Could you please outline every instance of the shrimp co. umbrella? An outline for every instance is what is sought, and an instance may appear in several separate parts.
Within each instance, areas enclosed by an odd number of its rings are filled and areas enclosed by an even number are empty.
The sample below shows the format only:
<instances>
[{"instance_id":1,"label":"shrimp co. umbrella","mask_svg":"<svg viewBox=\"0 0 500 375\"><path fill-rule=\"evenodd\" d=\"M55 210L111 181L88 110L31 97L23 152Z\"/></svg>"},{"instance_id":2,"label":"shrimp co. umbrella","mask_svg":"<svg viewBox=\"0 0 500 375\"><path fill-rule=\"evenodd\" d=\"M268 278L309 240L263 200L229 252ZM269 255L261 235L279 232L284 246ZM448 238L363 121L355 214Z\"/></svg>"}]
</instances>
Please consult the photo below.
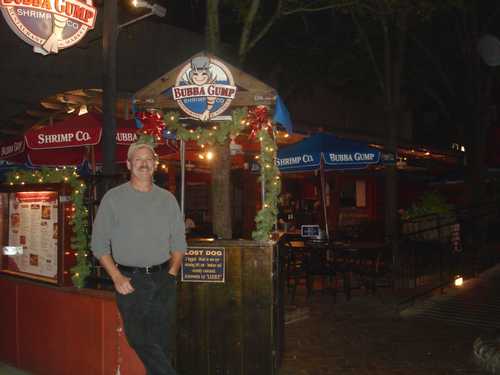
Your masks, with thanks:
<instances>
[{"instance_id":1,"label":"shrimp co. umbrella","mask_svg":"<svg viewBox=\"0 0 500 375\"><path fill-rule=\"evenodd\" d=\"M324 171L335 170L345 170L364 169L371 165L380 163L380 150L369 146L363 143L339 138L325 133L318 133L301 141L278 150L277 165L281 172L302 172L320 170L321 194L326 233L329 239L329 234L325 198L325 182Z\"/></svg>"},{"instance_id":2,"label":"shrimp co. umbrella","mask_svg":"<svg viewBox=\"0 0 500 375\"><path fill-rule=\"evenodd\" d=\"M102 134L102 116L96 113L89 113L81 116L71 116L52 125L30 130L26 132L23 139L14 139L0 145L0 150L5 150L2 154L2 159L20 162L23 157L32 166L80 165L87 160L95 171L95 166L102 163L103 155L101 142ZM118 120L116 134L116 150L115 159L117 163L124 163L127 158L128 146L137 140L137 129L134 120ZM167 155L177 151L177 145L173 142L169 141L157 147L158 155Z\"/></svg>"}]
</instances>

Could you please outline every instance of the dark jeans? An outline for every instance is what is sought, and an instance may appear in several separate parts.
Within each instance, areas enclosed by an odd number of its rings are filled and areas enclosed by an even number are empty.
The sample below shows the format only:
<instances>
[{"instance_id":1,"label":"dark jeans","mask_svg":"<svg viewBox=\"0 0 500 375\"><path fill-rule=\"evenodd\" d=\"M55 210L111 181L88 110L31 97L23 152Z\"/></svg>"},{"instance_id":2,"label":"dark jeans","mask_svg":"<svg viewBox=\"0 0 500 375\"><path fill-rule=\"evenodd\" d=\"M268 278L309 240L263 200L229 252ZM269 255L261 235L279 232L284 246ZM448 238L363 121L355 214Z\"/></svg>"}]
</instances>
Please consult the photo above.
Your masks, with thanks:
<instances>
[{"instance_id":1,"label":"dark jeans","mask_svg":"<svg viewBox=\"0 0 500 375\"><path fill-rule=\"evenodd\" d=\"M131 283L135 291L127 295L116 294L117 305L123 320L125 333L129 344L135 351L143 363L147 371L147 375L176 375L177 373L172 366L171 358L175 344L174 326L176 318L176 279L165 270L148 274L137 272L121 272L126 276L131 278Z\"/></svg>"}]
</instances>

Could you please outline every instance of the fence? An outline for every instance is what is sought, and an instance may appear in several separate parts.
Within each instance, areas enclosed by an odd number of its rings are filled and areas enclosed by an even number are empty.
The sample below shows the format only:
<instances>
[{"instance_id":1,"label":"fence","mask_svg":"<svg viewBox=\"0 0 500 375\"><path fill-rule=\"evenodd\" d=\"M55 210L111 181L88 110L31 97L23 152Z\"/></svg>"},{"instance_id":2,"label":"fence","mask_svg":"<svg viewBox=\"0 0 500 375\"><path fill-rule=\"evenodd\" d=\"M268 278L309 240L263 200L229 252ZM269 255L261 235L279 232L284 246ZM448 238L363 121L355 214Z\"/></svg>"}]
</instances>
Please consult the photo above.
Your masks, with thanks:
<instances>
[{"instance_id":1,"label":"fence","mask_svg":"<svg viewBox=\"0 0 500 375\"><path fill-rule=\"evenodd\" d=\"M457 276L470 277L487 268L497 263L498 259L497 249L494 243L499 243L500 233L497 229L500 223L497 204L488 204L478 208L468 209L460 209L446 215L428 215L401 221L401 234L399 242L398 277L400 287L413 288L417 291L430 291L437 288L441 288L453 282Z\"/></svg>"}]
</instances>

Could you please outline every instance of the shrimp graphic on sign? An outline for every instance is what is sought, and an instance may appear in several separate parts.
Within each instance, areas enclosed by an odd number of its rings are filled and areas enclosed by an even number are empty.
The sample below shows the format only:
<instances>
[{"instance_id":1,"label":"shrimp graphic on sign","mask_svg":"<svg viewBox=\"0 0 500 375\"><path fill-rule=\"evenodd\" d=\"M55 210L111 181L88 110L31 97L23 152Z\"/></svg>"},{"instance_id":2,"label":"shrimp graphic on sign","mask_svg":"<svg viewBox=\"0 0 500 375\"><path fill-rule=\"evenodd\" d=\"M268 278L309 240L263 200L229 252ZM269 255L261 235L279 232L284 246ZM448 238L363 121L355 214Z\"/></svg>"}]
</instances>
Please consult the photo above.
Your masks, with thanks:
<instances>
[{"instance_id":1,"label":"shrimp graphic on sign","mask_svg":"<svg viewBox=\"0 0 500 375\"><path fill-rule=\"evenodd\" d=\"M215 58L201 55L193 58L181 70L176 80L176 84L172 89L173 98L182 110L192 117L204 121L208 121L213 119L224 112L230 105L235 96L237 91L232 74L228 68L220 61Z\"/></svg>"},{"instance_id":2,"label":"shrimp graphic on sign","mask_svg":"<svg viewBox=\"0 0 500 375\"><path fill-rule=\"evenodd\" d=\"M62 49L72 46L81 40L89 30L94 28L97 12L91 0L8 0L0 0L0 9L11 30L27 43L33 46L34 52L44 55L58 52Z\"/></svg>"}]
</instances>

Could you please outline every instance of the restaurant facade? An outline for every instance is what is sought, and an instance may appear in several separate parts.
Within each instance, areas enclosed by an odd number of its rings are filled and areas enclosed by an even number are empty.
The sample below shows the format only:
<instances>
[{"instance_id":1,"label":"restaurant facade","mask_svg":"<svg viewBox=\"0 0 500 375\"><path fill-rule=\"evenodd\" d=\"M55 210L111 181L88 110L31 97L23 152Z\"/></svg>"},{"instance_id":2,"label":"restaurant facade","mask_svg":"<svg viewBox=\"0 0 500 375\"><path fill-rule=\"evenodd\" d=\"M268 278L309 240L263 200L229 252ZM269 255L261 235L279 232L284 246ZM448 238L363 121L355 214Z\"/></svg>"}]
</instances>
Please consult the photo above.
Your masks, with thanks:
<instances>
[{"instance_id":1,"label":"restaurant facade","mask_svg":"<svg viewBox=\"0 0 500 375\"><path fill-rule=\"evenodd\" d=\"M67 77L48 83L46 90L54 90L34 98L40 111L50 114L47 125L33 130L45 132L25 134L22 148L11 147L16 141L4 147L5 157L20 160L25 156L29 166L37 156L42 160L44 147L48 146L47 160L53 168L21 169L9 175L1 193L1 214L2 255L0 282L3 300L1 314L5 326L0 341L0 359L17 367L41 374L98 374L103 373L140 374L145 370L126 342L112 293L102 286L89 286L89 262L87 221L92 210L86 206L96 204L92 185L86 185L72 166L79 164L78 159L57 161L58 157L73 155L90 163L91 172L95 174L99 167L99 129L89 124L97 118L100 105L99 90L94 89L91 77L79 87L91 87L77 90L60 90L65 85L77 85L72 79L79 66L75 66ZM173 353L176 365L183 373L237 372L242 366L250 374L276 373L281 351L282 315L279 292L277 247L269 240L245 241L211 241L191 241L184 262L180 287L177 331L168 333L177 336L177 353ZM228 102L233 99L241 106L271 104L277 94L269 87L232 67L225 74L238 74L234 83L250 95L236 96L224 86L224 90L206 92L209 99L216 94ZM141 135L164 135L150 123L152 112L142 103L129 97L119 98L119 113L124 118L141 119ZM164 168L167 176L166 185L171 185L178 172L178 160L174 161ZM79 127L71 129L71 112L78 112ZM58 66L57 56L48 56L40 68L41 77L50 58ZM268 91L260 92L261 103L242 98L254 98L260 96L251 91L262 87ZM119 145L125 146L136 138L120 135ZM208 54L200 53L178 67L193 66L196 58ZM34 125L24 116L15 116L15 121L27 120L26 130ZM218 100L207 115L216 116ZM267 126L267 114L264 122L255 123L260 127ZM246 87L252 79L257 84L252 87ZM165 156L172 154L170 150L159 154ZM208 56L211 62L218 61L214 56ZM221 114L228 108L221 106ZM32 92L25 95L27 102ZM159 147L168 146L169 140ZM161 61L153 58L155 65Z\"/></svg>"},{"instance_id":2,"label":"restaurant facade","mask_svg":"<svg viewBox=\"0 0 500 375\"><path fill-rule=\"evenodd\" d=\"M304 132L292 135L270 123L270 115L263 107L276 107L277 91L224 61L226 80L217 88L189 82L183 85L192 87L179 88L183 76L190 77L188 70L200 56L219 61L218 57L203 53L204 38L161 24L138 24L118 39L119 97L116 113L125 121L133 122L143 114L143 127L153 131L158 128L144 126L151 109L169 113L195 97L218 97L218 102L207 99L203 111L193 105L181 110L203 122L237 107L252 107L245 113L248 129L232 134L232 196L235 237L244 239L214 240L210 227L214 213L209 193L213 180L205 147L211 142L199 142L186 135L183 156L179 147L174 145L162 153L158 179L181 200L186 196L185 213L193 218L202 237L190 240L179 290L178 322L176 363L186 374L237 373L244 367L247 374L275 374L278 370L283 340L283 270L276 241L269 241L272 228L287 224L285 231L296 231L302 225L331 226L332 232L362 222L377 223L383 214L381 178L383 163L377 159L362 168L302 171L279 174L275 163L276 146L291 144L309 136ZM25 170L12 175L1 191L1 231L3 248L0 282L2 334L0 338L0 360L39 374L142 374L144 369L126 341L112 293L101 285L89 287L85 280L94 271L86 268L88 253L84 193L91 200L95 197L91 184L87 191L72 167L47 170ZM60 55L38 56L7 32L7 26L1 23L0 33L6 52L18 58L5 58L5 81L9 89L2 92L2 108L6 109L1 131L28 130L43 117L46 125L37 130L53 127L67 119L69 111L82 113L85 104L88 122L101 110L100 70L87 67L100 65L100 46L90 32L77 46ZM91 140L91 134L78 130L73 133L36 134L34 139L44 144ZM284 194L279 198L280 212L267 229L261 229L255 219L259 212L278 204L277 180L281 180ZM99 153L92 142L84 145L79 157L89 161L94 174L99 167ZM21 157L34 150L26 138L25 146L15 148L16 141L6 148ZM165 117L166 129L175 129L180 137L179 119L173 114ZM75 150L50 148L48 160ZM204 137L211 129L198 130L196 125L188 125L187 132ZM136 138L121 135L117 143L125 147ZM156 47L160 42L171 46L167 53ZM264 145L261 138L269 133L273 143ZM341 156L332 161L350 162L351 157ZM268 237L250 239L259 230ZM162 130L163 146L168 148L168 138ZM73 161L50 165L78 164ZM101 27L98 16L95 31ZM266 175L268 169L277 174ZM259 169L253 168L258 159Z\"/></svg>"}]
</instances>

